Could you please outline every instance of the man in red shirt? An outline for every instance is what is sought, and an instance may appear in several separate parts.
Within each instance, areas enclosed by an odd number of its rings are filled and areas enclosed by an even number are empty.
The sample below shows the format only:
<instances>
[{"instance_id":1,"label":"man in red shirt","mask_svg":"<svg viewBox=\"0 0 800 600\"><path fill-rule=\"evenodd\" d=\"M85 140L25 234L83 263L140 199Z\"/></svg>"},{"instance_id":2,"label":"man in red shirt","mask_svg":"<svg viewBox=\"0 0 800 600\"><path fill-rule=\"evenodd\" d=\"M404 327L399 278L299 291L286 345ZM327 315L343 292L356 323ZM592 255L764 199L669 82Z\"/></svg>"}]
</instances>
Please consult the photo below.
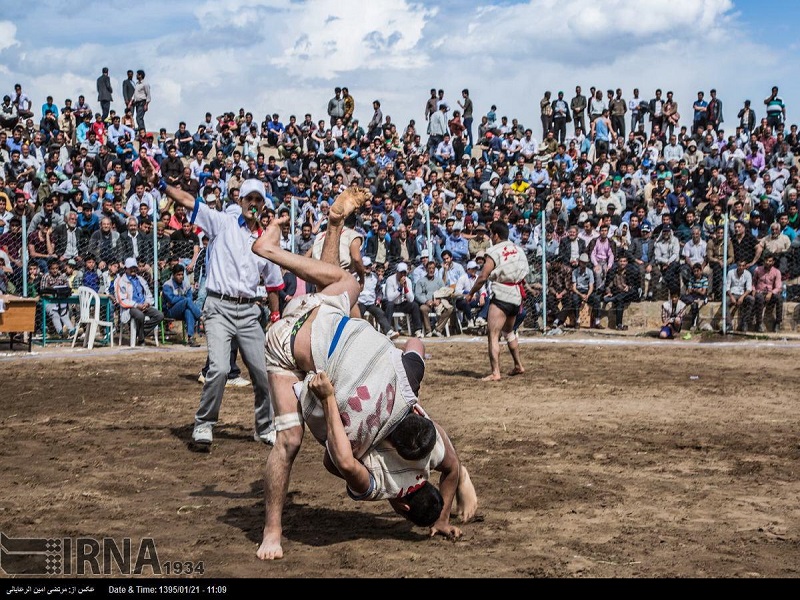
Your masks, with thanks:
<instances>
[{"instance_id":1,"label":"man in red shirt","mask_svg":"<svg viewBox=\"0 0 800 600\"><path fill-rule=\"evenodd\" d=\"M775 306L775 315L773 331L778 332L781 326L783 313L782 282L780 270L774 266L774 255L766 254L763 260L763 265L756 268L753 278L753 286L755 293L755 303L754 310L756 330L764 333L763 317L766 310L771 306Z\"/></svg>"}]
</instances>

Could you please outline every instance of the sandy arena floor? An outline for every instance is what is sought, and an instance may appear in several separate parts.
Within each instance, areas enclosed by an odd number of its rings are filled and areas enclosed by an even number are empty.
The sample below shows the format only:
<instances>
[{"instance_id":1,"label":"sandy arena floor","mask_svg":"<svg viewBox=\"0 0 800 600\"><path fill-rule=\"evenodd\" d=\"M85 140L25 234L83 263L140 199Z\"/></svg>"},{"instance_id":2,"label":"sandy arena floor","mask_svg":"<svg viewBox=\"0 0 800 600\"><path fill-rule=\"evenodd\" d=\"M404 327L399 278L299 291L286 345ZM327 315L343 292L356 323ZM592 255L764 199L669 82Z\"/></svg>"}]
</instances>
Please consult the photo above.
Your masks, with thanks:
<instances>
[{"instance_id":1,"label":"sandy arena floor","mask_svg":"<svg viewBox=\"0 0 800 600\"><path fill-rule=\"evenodd\" d=\"M201 388L196 379L206 353L171 349L52 355L44 359L4 359L0 427L0 531L11 537L154 537L160 561L203 561L206 577L452 577L482 578L797 577L800 573L800 451L797 391L800 387L800 345L624 344L595 345L573 342L523 345L527 374L490 385L478 380L489 371L485 343L444 342L431 344L421 403L448 431L472 476L480 501L478 520L463 526L464 537L455 543L434 537L398 518L385 503L354 503L346 497L342 482L323 471L321 447L308 434L293 473L284 521L284 560L264 563L254 557L263 524L262 471L268 448L253 441L252 390L227 390L211 454L195 454L186 449ZM511 368L504 349L503 369Z\"/></svg>"}]
</instances>

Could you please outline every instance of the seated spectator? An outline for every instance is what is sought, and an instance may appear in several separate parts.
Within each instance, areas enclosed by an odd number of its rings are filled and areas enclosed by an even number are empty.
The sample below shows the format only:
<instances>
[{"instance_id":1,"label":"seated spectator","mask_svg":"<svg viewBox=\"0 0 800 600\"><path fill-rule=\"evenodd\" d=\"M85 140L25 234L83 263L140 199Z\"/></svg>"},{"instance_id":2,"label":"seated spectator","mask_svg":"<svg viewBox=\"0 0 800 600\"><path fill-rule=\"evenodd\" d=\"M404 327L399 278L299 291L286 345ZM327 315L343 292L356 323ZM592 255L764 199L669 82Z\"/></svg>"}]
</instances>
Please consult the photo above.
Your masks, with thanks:
<instances>
[{"instance_id":1,"label":"seated spectator","mask_svg":"<svg viewBox=\"0 0 800 600\"><path fill-rule=\"evenodd\" d=\"M186 279L186 272L184 266L179 263L172 267L172 276L162 286L162 305L165 317L185 322L187 337L187 345L191 347L200 347L195 338L195 327L202 314L201 308L195 302L193 296L193 288Z\"/></svg>"},{"instance_id":2,"label":"seated spectator","mask_svg":"<svg viewBox=\"0 0 800 600\"><path fill-rule=\"evenodd\" d=\"M408 267L406 263L402 262L397 264L395 273L387 277L386 284L386 316L391 324L395 311L407 314L411 322L411 327L413 335L420 338L424 337L422 326L420 307L414 300L414 293L408 277Z\"/></svg>"},{"instance_id":3,"label":"seated spectator","mask_svg":"<svg viewBox=\"0 0 800 600\"><path fill-rule=\"evenodd\" d=\"M431 336L438 337L442 336L448 322L455 309L445 298L441 297L439 293L445 286L444 282L437 273L436 263L428 260L425 276L418 279L414 285L414 294L415 300L419 306L423 322L425 336ZM432 329L430 319L431 310L437 315L436 327Z\"/></svg>"},{"instance_id":4,"label":"seated spectator","mask_svg":"<svg viewBox=\"0 0 800 600\"><path fill-rule=\"evenodd\" d=\"M55 331L64 338L68 338L75 334L74 326L69 315L69 304L62 302L49 302L46 308L46 312ZM41 293L43 289L52 289L58 287L69 286L69 282L67 276L62 272L60 263L57 258L52 258L48 263L48 272L43 275L39 283L38 290Z\"/></svg>"},{"instance_id":5,"label":"seated spectator","mask_svg":"<svg viewBox=\"0 0 800 600\"><path fill-rule=\"evenodd\" d=\"M580 328L579 316L584 303L589 303L592 313L591 326L596 329L602 329L600 322L600 295L595 293L595 278L593 270L588 267L590 260L588 254L584 252L579 255L578 264L572 271L571 280L571 289L568 297L569 315L572 319L572 327Z\"/></svg>"},{"instance_id":6,"label":"seated spectator","mask_svg":"<svg viewBox=\"0 0 800 600\"><path fill-rule=\"evenodd\" d=\"M155 308L153 295L144 278L138 274L139 268L136 259L129 257L124 260L125 273L117 277L114 283L116 301L120 308L120 323L128 323L133 319L136 323L136 345L143 345L147 336L157 327L164 317L163 313Z\"/></svg>"},{"instance_id":7,"label":"seated spectator","mask_svg":"<svg viewBox=\"0 0 800 600\"><path fill-rule=\"evenodd\" d=\"M84 267L82 283L83 286L88 287L96 292L100 292L101 275L97 268L96 258L92 255L86 255L84 262ZM104 295L107 292L103 291Z\"/></svg>"},{"instance_id":8,"label":"seated spectator","mask_svg":"<svg viewBox=\"0 0 800 600\"><path fill-rule=\"evenodd\" d=\"M365 256L362 260L365 271L364 276L364 284L361 292L358 298L358 307L363 318L366 312L373 316L380 330L384 332L390 340L399 336L399 333L395 331L381 306L383 299L383 293L380 283L380 279L373 269L373 262L369 257Z\"/></svg>"},{"instance_id":9,"label":"seated spectator","mask_svg":"<svg viewBox=\"0 0 800 600\"><path fill-rule=\"evenodd\" d=\"M732 269L727 272L726 289L728 296L726 319L728 333L733 331L733 319L734 313L738 313L739 321L737 331L745 332L751 317L754 301L752 275L746 267L746 261L738 260L736 269Z\"/></svg>"},{"instance_id":10,"label":"seated spectator","mask_svg":"<svg viewBox=\"0 0 800 600\"><path fill-rule=\"evenodd\" d=\"M753 277L753 285L755 297L754 307L755 331L764 332L765 328L763 322L764 314L770 307L774 307L775 313L773 329L774 333L780 331L783 315L782 280L780 271L775 266L775 258L770 253L763 256L763 265L756 268Z\"/></svg>"}]
</instances>

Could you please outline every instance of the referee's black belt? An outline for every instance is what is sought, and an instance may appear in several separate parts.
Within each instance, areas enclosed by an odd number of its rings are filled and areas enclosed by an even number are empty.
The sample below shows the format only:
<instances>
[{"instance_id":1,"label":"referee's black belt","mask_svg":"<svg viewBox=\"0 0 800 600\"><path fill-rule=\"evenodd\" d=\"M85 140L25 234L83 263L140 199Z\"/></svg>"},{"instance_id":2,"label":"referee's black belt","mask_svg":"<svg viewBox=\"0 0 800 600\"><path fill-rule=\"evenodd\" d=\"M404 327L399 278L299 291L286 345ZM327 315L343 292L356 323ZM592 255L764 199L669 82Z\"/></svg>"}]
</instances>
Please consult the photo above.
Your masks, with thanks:
<instances>
[{"instance_id":1,"label":"referee's black belt","mask_svg":"<svg viewBox=\"0 0 800 600\"><path fill-rule=\"evenodd\" d=\"M259 299L255 297L244 297L230 296L225 294L221 294L213 291L207 291L207 296L220 299L229 302L237 304L252 304L258 301Z\"/></svg>"}]
</instances>

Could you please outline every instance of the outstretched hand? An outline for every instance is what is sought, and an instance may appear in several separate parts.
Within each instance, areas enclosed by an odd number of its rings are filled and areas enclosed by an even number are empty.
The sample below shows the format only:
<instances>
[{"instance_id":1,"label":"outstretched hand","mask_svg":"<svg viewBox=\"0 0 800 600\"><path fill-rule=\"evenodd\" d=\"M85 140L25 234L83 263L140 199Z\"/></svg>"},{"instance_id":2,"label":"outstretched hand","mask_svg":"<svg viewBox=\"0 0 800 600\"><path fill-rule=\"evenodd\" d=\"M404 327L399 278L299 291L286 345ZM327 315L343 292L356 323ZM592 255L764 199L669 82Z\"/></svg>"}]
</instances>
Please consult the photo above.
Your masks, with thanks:
<instances>
[{"instance_id":1,"label":"outstretched hand","mask_svg":"<svg viewBox=\"0 0 800 600\"><path fill-rule=\"evenodd\" d=\"M462 535L460 528L448 523L441 523L438 521L430 527L430 537L434 537L437 535L441 535L452 541L459 539Z\"/></svg>"}]
</instances>

